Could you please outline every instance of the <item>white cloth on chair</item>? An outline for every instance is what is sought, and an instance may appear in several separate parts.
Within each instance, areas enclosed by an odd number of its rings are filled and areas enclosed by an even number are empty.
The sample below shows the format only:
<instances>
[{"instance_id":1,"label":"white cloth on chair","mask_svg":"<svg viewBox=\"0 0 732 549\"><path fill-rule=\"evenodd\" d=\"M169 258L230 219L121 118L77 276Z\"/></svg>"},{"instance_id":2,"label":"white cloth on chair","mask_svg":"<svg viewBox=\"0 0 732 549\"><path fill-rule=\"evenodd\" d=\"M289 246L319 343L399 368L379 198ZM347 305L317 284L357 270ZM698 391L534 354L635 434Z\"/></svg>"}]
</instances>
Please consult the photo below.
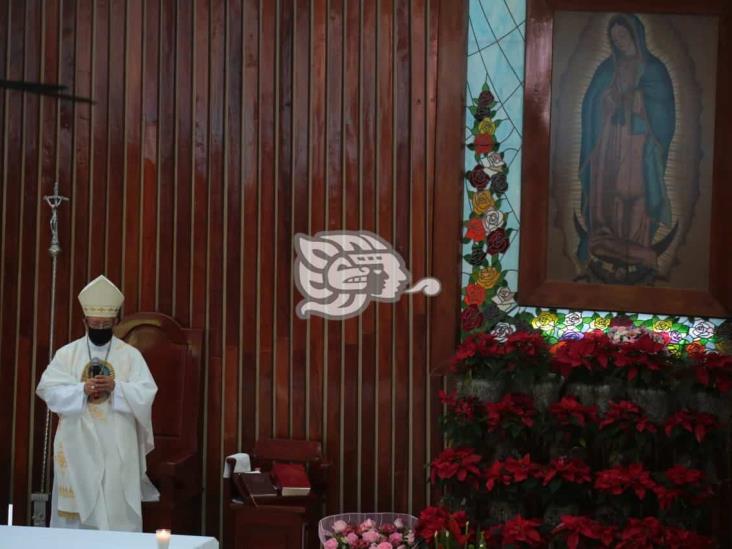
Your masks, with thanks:
<instances>
[{"instance_id":1,"label":"white cloth on chair","mask_svg":"<svg viewBox=\"0 0 732 549\"><path fill-rule=\"evenodd\" d=\"M231 475L231 466L228 459L234 459L235 463L233 473L240 473L251 472L251 464L249 455L245 453L235 453L226 457L224 468L223 478L229 478Z\"/></svg>"}]
</instances>

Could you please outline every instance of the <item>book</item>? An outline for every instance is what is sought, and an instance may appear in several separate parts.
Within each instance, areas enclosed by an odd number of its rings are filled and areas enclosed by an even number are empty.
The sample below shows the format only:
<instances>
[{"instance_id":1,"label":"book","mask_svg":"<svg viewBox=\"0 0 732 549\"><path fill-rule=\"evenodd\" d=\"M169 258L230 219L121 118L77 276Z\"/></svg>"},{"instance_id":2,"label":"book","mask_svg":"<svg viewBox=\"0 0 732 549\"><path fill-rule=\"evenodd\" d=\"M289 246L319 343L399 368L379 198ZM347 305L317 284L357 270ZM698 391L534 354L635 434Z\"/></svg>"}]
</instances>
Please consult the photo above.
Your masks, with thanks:
<instances>
[{"instance_id":1,"label":"book","mask_svg":"<svg viewBox=\"0 0 732 549\"><path fill-rule=\"evenodd\" d=\"M253 497L268 497L277 495L277 491L268 473L260 472L246 472L242 473L236 474L236 479L241 480L249 494Z\"/></svg>"},{"instance_id":2,"label":"book","mask_svg":"<svg viewBox=\"0 0 732 549\"><path fill-rule=\"evenodd\" d=\"M272 468L271 474L275 483L279 488L282 496L307 496L310 492L311 487L306 470L302 464L280 463L275 463Z\"/></svg>"}]
</instances>

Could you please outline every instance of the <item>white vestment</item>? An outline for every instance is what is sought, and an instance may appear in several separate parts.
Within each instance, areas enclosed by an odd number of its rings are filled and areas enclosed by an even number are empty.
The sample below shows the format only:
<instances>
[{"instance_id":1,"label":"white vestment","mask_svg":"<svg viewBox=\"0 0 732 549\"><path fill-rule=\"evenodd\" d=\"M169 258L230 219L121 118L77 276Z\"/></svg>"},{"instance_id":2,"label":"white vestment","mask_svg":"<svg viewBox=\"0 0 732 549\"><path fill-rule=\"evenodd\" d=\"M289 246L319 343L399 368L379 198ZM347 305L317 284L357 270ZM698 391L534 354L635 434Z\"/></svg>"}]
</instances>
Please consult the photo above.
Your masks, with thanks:
<instances>
[{"instance_id":1,"label":"white vestment","mask_svg":"<svg viewBox=\"0 0 732 549\"><path fill-rule=\"evenodd\" d=\"M54 468L51 527L91 528L103 530L142 531L141 501L156 501L160 495L146 475L146 455L154 448L151 411L157 388L140 351L113 336L107 357L108 343L98 348L85 336L59 349L42 376L36 392L60 418L53 446ZM99 404L88 403L82 379L85 366L90 362L89 351L94 358L106 359L114 371L115 388L108 400Z\"/></svg>"}]
</instances>

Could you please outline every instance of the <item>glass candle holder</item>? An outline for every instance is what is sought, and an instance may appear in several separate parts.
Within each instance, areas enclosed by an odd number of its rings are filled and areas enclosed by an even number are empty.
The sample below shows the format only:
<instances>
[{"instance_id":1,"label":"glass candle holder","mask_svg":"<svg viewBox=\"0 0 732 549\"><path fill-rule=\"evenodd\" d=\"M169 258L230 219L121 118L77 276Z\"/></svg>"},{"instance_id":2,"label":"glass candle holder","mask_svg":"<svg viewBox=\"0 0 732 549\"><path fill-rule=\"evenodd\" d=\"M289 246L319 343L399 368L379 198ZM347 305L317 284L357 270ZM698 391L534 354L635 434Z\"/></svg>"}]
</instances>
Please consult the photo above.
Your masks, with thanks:
<instances>
[{"instance_id":1,"label":"glass candle holder","mask_svg":"<svg viewBox=\"0 0 732 549\"><path fill-rule=\"evenodd\" d=\"M157 545L158 549L168 549L170 541L171 535L171 531L167 529L157 529L156 534Z\"/></svg>"}]
</instances>

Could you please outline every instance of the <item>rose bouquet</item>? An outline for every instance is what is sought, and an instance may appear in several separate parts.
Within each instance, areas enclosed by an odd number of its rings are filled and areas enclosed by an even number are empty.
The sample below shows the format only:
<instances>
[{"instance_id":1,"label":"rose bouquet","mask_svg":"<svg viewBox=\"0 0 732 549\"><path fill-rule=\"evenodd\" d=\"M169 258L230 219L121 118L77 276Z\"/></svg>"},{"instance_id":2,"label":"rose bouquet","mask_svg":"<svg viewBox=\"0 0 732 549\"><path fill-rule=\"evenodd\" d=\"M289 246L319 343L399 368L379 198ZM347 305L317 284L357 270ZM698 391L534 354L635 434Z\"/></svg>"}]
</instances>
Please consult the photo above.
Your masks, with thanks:
<instances>
[{"instance_id":1,"label":"rose bouquet","mask_svg":"<svg viewBox=\"0 0 732 549\"><path fill-rule=\"evenodd\" d=\"M319 538L325 549L406 549L418 546L414 528L417 521L416 517L405 514L386 513L366 514L352 513L348 514L333 515L323 518L319 524Z\"/></svg>"}]
</instances>

